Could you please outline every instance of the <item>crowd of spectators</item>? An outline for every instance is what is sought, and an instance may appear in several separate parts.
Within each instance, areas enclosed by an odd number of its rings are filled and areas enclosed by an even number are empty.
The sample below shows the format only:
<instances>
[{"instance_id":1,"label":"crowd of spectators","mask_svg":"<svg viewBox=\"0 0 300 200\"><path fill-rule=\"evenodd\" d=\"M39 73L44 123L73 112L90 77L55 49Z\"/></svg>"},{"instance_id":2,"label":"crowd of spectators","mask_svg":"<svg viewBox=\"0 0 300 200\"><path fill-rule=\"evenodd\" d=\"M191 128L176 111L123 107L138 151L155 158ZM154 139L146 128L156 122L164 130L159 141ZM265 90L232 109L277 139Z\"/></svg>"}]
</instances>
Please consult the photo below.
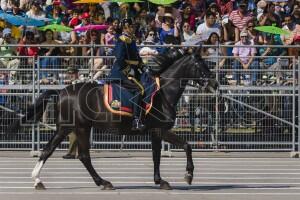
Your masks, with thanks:
<instances>
[{"instance_id":1,"label":"crowd of spectators","mask_svg":"<svg viewBox=\"0 0 300 200\"><path fill-rule=\"evenodd\" d=\"M216 59L215 56L233 56L237 57L229 66L233 69L260 69L262 64L265 68L277 64L277 60L267 56L278 56L282 55L293 56L299 56L299 49L289 48L285 50L281 48L255 48L250 45L292 45L300 42L300 0L292 0L280 2L274 2L270 0L179 0L170 6L156 5L148 1L137 3L119 3L108 1L97 4L74 4L72 0L1 0L1 10L9 14L32 18L40 20L46 20L48 24L53 23L64 25L72 28L76 28L91 24L106 24L109 28L100 31L94 30L83 32L72 31L68 32L38 31L36 27L13 26L4 20L0 21L0 45L11 44L48 44L52 45L61 44L93 44L113 45L121 31L119 26L122 19L127 18L133 18L135 25L135 34L137 43L142 45L169 44L185 44L196 40L206 45L233 44L239 45L233 48L219 49L211 47L203 49L203 56L212 57L207 59L212 65L218 63L221 68L226 64L226 59ZM91 55L98 56L112 56L113 47L102 48L96 47L91 48L87 47L77 48L72 47L64 48L54 46L45 48L19 46L18 48L10 47L1 47L0 56L0 62L1 68L17 69L20 64L19 59L12 59L11 55L26 56L87 56ZM288 35L276 35L260 32L254 29L258 26L274 26L292 32ZM61 59L48 57L40 59L41 68L52 66L61 68L63 64ZM141 56L151 56L163 52L165 48L145 47L140 47ZM88 62L88 66L93 62L94 70L102 69L105 63L102 59L93 59ZM255 84L258 74L253 72L250 80ZM238 83L241 77L239 73L234 73L233 77ZM12 84L14 81L14 70L9 73ZM266 59L258 60L253 56L264 56ZM25 64L21 62L22 65L31 64L28 58ZM41 80L48 75L41 73Z\"/></svg>"}]
</instances>

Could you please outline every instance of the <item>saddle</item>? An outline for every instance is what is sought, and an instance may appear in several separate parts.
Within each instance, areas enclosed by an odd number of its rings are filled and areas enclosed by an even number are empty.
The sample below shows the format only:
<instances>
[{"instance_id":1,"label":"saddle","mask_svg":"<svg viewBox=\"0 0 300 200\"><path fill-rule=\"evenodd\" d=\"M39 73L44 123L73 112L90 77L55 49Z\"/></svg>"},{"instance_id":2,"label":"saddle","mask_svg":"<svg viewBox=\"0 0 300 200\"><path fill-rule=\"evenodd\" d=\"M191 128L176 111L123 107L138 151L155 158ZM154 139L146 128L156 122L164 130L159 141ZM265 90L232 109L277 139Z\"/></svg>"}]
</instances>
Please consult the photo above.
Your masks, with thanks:
<instances>
[{"instance_id":1,"label":"saddle","mask_svg":"<svg viewBox=\"0 0 300 200\"><path fill-rule=\"evenodd\" d=\"M117 83L108 83L104 84L104 104L108 111L114 114L119 115L132 117L133 115L133 104L131 100L133 98L133 94L128 90ZM158 90L160 89L159 78L150 76L149 73L144 72L141 76L141 84L143 85L144 89L144 93L142 101L142 106L144 110L146 110L145 114L149 113L152 107L152 105L153 99Z\"/></svg>"}]
</instances>

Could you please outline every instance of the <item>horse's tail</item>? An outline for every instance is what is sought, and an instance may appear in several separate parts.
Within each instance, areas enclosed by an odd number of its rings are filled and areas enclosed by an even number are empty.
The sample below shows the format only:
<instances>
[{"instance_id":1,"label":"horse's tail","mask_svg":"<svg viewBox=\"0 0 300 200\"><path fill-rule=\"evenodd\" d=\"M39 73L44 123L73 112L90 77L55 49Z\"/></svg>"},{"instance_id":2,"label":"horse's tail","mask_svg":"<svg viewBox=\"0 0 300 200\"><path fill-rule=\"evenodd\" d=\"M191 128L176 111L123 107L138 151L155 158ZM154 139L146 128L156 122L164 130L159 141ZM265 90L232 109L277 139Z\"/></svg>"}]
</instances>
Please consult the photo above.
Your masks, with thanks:
<instances>
[{"instance_id":1,"label":"horse's tail","mask_svg":"<svg viewBox=\"0 0 300 200\"><path fill-rule=\"evenodd\" d=\"M7 134L11 133L15 133L21 128L22 124L29 124L35 123L42 118L44 112L50 96L57 94L59 94L59 91L57 90L48 90L43 93L36 99L35 103L29 106L25 115L21 117L20 117L11 124L7 129Z\"/></svg>"}]
</instances>

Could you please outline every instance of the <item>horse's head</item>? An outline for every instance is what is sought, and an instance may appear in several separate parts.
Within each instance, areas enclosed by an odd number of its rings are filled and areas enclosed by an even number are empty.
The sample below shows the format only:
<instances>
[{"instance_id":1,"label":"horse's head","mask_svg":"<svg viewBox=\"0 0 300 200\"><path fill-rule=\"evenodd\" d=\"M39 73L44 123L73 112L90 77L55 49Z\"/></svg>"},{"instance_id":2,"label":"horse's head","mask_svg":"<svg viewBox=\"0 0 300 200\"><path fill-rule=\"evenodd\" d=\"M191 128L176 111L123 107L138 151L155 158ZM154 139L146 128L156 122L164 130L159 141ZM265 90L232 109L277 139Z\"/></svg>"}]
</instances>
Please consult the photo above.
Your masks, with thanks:
<instances>
[{"instance_id":1,"label":"horse's head","mask_svg":"<svg viewBox=\"0 0 300 200\"><path fill-rule=\"evenodd\" d=\"M189 78L196 82L201 86L207 91L211 92L215 92L219 85L218 81L215 78L215 76L208 67L208 66L204 60L201 56L201 47L198 47L194 53L190 55L189 63L188 66L190 66L186 73L188 73Z\"/></svg>"}]
</instances>

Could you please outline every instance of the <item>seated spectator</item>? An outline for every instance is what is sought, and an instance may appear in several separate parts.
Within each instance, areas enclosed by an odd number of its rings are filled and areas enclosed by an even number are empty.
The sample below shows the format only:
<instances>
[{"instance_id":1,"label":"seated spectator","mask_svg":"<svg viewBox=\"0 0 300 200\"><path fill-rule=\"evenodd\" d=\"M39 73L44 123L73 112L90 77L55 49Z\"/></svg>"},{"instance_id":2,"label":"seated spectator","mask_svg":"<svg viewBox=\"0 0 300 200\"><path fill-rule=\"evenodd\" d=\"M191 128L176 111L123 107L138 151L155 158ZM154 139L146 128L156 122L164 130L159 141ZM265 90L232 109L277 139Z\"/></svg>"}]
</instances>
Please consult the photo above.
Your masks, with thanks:
<instances>
[{"instance_id":1,"label":"seated spectator","mask_svg":"<svg viewBox=\"0 0 300 200\"><path fill-rule=\"evenodd\" d=\"M258 20L259 20L259 25L262 26L270 26L275 25L277 27L281 27L281 20L279 16L275 13L275 5L271 3L268 3L264 10L263 14L261 16Z\"/></svg>"},{"instance_id":2,"label":"seated spectator","mask_svg":"<svg viewBox=\"0 0 300 200\"><path fill-rule=\"evenodd\" d=\"M247 22L247 26L246 26L248 33L249 37L253 42L255 45L260 44L262 44L263 43L262 38L258 31L257 32L254 28L256 27L256 22L255 20L251 20Z\"/></svg>"},{"instance_id":3,"label":"seated spectator","mask_svg":"<svg viewBox=\"0 0 300 200\"><path fill-rule=\"evenodd\" d=\"M50 12L47 16L47 18L52 19L51 23L60 24L61 24L62 19L64 14L63 15L62 10L60 4L61 3L57 3L53 4L53 5L51 13Z\"/></svg>"},{"instance_id":4,"label":"seated spectator","mask_svg":"<svg viewBox=\"0 0 300 200\"><path fill-rule=\"evenodd\" d=\"M31 31L26 31L24 35L20 41L19 44L20 45L17 49L17 55L20 56L28 56L35 57L38 55L39 49L38 47L26 46L22 46L26 44L28 45L32 44L36 44L35 37L34 38L34 33ZM24 61L25 63L22 62L22 65L30 65L34 64L32 59L23 58L22 61Z\"/></svg>"},{"instance_id":5,"label":"seated spectator","mask_svg":"<svg viewBox=\"0 0 300 200\"><path fill-rule=\"evenodd\" d=\"M223 55L222 48L218 47L218 46L220 43L220 39L218 34L214 32L211 34L208 39L204 44L207 45L211 45L211 46L203 48L203 53L202 55L206 57L205 59L208 64L209 62L209 66L213 68L212 69L216 68L218 62L220 68L222 68L225 62L225 58L220 58L218 57Z\"/></svg>"},{"instance_id":6,"label":"seated spectator","mask_svg":"<svg viewBox=\"0 0 300 200\"><path fill-rule=\"evenodd\" d=\"M107 30L107 33L105 35L105 45L114 45L116 40L116 34L112 25L110 25ZM106 55L110 56L114 55L112 54L113 48L113 47L106 47Z\"/></svg>"},{"instance_id":7,"label":"seated spectator","mask_svg":"<svg viewBox=\"0 0 300 200\"><path fill-rule=\"evenodd\" d=\"M96 56L96 58L90 58L88 62L89 69L92 69L93 73L95 71L101 70L103 66L103 59L98 57L105 55L105 51L103 47L82 47L82 55L85 56ZM101 44L100 35L99 31L95 30L89 30L91 31L87 31L86 36L84 42L84 44L93 44L97 45Z\"/></svg>"},{"instance_id":8,"label":"seated spectator","mask_svg":"<svg viewBox=\"0 0 300 200\"><path fill-rule=\"evenodd\" d=\"M257 77L258 71L255 71L259 68L257 60L253 57L257 54L256 48L251 47L253 44L250 39L247 30L243 30L240 35L240 41L235 44L238 47L234 47L232 53L233 53L235 58L233 66L234 72L233 71L234 80L236 80L238 85L239 83L240 85L240 75L243 75L243 79L245 80L245 72L246 72L250 70L250 84L256 84ZM237 70L243 70L244 72L241 72Z\"/></svg>"},{"instance_id":9,"label":"seated spectator","mask_svg":"<svg viewBox=\"0 0 300 200\"><path fill-rule=\"evenodd\" d=\"M54 36L52 31L47 29L44 33L44 40L41 45L52 45L48 47L42 47L40 51L40 55L43 56L47 56L40 59L40 65L42 69L50 69L52 70L57 69L61 67L61 61L62 59L55 56L60 56L64 55L63 50L64 49L60 47L56 47L54 46L62 43L54 39ZM41 83L48 84L49 82L46 77L49 77L49 72L43 72L41 74ZM58 71L51 71L54 73L50 74L55 76L51 77L54 81L58 80Z\"/></svg>"},{"instance_id":10,"label":"seated spectator","mask_svg":"<svg viewBox=\"0 0 300 200\"><path fill-rule=\"evenodd\" d=\"M231 0L216 0L217 4L219 7L220 13L222 16L227 15L229 15L233 10L233 1Z\"/></svg>"},{"instance_id":11,"label":"seated spectator","mask_svg":"<svg viewBox=\"0 0 300 200\"><path fill-rule=\"evenodd\" d=\"M157 32L156 34L155 30L149 30L148 34L147 32L146 35L146 40L142 42L142 45L153 45L158 44ZM141 48L139 52L140 56L146 56L150 57L154 55L158 54L158 52L156 48L155 47L143 46L145 47ZM143 59L143 60L145 64L148 60L147 59Z\"/></svg>"},{"instance_id":12,"label":"seated spectator","mask_svg":"<svg viewBox=\"0 0 300 200\"><path fill-rule=\"evenodd\" d=\"M211 2L213 3L210 3L209 7L208 7L206 12L212 12L216 17L216 23L220 24L221 22L221 16L219 8L215 2Z\"/></svg>"},{"instance_id":13,"label":"seated spectator","mask_svg":"<svg viewBox=\"0 0 300 200\"><path fill-rule=\"evenodd\" d=\"M284 16L283 28L282 29L293 33L288 35L283 35L282 34L281 39L285 45L291 45L293 41L294 36L300 34L300 25L296 24L294 20L291 16L287 15Z\"/></svg>"},{"instance_id":14,"label":"seated spectator","mask_svg":"<svg viewBox=\"0 0 300 200\"><path fill-rule=\"evenodd\" d=\"M220 30L220 26L216 23L216 18L215 14L211 12L207 12L205 16L206 17L206 21L198 26L197 29L196 34L201 36L201 41L206 41L213 32L217 33L219 36L219 38L221 34Z\"/></svg>"},{"instance_id":15,"label":"seated spectator","mask_svg":"<svg viewBox=\"0 0 300 200\"><path fill-rule=\"evenodd\" d=\"M20 8L20 4L18 0L12 0L10 1L11 3L11 10L7 11L8 14L19 16L24 17L25 15L24 11L21 9Z\"/></svg>"},{"instance_id":16,"label":"seated spectator","mask_svg":"<svg viewBox=\"0 0 300 200\"><path fill-rule=\"evenodd\" d=\"M17 43L11 36L11 29L7 28L6 27L3 31L3 38L0 38L0 68L5 69L5 68L12 69L18 69L20 64L20 60L16 58L12 58L12 56L14 56L17 54L16 49L16 47L9 47L5 45L13 44L17 44ZM16 80L15 74L16 76L16 71L10 71L9 74L9 82L10 84L14 84ZM3 72L2 70L1 74Z\"/></svg>"},{"instance_id":17,"label":"seated spectator","mask_svg":"<svg viewBox=\"0 0 300 200\"><path fill-rule=\"evenodd\" d=\"M259 55L263 58L259 59L261 60L260 65L261 68L268 69L272 73L267 73L270 74L276 74L277 79L279 80L282 76L282 72L275 72L282 69L279 62L278 58L287 54L284 48L271 48L273 47L264 48L262 47L258 49L258 51ZM264 37L264 45L282 45L282 42L279 35L267 34L266 34L262 37Z\"/></svg>"},{"instance_id":18,"label":"seated spectator","mask_svg":"<svg viewBox=\"0 0 300 200\"><path fill-rule=\"evenodd\" d=\"M192 8L190 4L187 3L182 6L182 12L181 16L182 20L184 23L188 23L190 27L191 30L195 30L195 16L192 10Z\"/></svg>"},{"instance_id":19,"label":"seated spectator","mask_svg":"<svg viewBox=\"0 0 300 200\"><path fill-rule=\"evenodd\" d=\"M67 68L67 72L65 77L63 81L63 84L67 85L71 84L75 81L79 79L79 75L78 71L79 72L77 68L75 67L71 66Z\"/></svg>"},{"instance_id":20,"label":"seated spectator","mask_svg":"<svg viewBox=\"0 0 300 200\"><path fill-rule=\"evenodd\" d=\"M241 0L239 3L239 5L238 10L235 10L230 13L229 18L232 22L235 27L235 42L239 41L239 35L242 30L246 27L246 23L251 20L253 19L252 15L248 10L248 2L245 0Z\"/></svg>"},{"instance_id":21,"label":"seated spectator","mask_svg":"<svg viewBox=\"0 0 300 200\"><path fill-rule=\"evenodd\" d=\"M179 22L177 21L176 20L174 25L174 20L172 14L170 13L166 13L163 18L162 21L162 26L160 30L159 35L160 43L163 44L165 43L165 40L167 35L171 35L175 37L179 37L179 27L178 29Z\"/></svg>"},{"instance_id":22,"label":"seated spectator","mask_svg":"<svg viewBox=\"0 0 300 200\"><path fill-rule=\"evenodd\" d=\"M181 40L182 42L186 42L194 37L195 35L194 31L191 30L191 27L189 23L188 22L184 22L182 28Z\"/></svg>"},{"instance_id":23,"label":"seated spectator","mask_svg":"<svg viewBox=\"0 0 300 200\"><path fill-rule=\"evenodd\" d=\"M44 19L46 16L41 6L40 7L40 2L36 0L34 1L33 1L31 5L31 9L27 12L26 13L27 16L34 19L41 20L39 19Z\"/></svg>"}]
</instances>

